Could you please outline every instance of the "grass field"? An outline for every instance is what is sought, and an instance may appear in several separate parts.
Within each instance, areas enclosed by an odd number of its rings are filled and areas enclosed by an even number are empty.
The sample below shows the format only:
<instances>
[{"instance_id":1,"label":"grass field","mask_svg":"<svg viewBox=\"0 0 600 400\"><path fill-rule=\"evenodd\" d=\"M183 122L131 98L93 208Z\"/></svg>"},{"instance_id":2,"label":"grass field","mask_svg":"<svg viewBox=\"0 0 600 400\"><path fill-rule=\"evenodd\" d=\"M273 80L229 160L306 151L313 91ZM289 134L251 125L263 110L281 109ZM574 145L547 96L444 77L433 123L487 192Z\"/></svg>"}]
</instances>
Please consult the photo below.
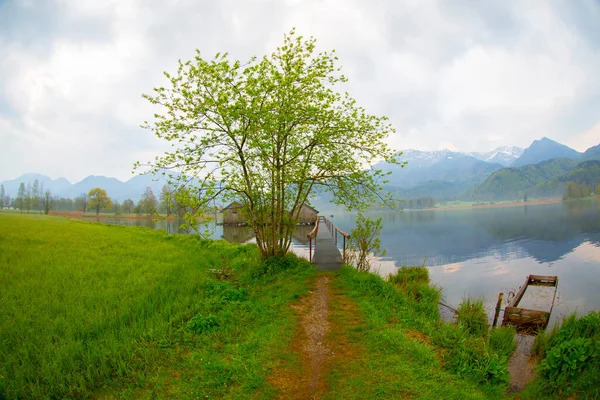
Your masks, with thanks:
<instances>
[{"instance_id":1,"label":"grass field","mask_svg":"<svg viewBox=\"0 0 600 400\"><path fill-rule=\"evenodd\" d=\"M51 217L0 214L0 366L0 398L163 398L232 397L263 398L271 390L266 381L269 364L276 354L286 348L294 326L293 316L287 305L306 291L306 282L315 271L305 262L292 260L286 268L265 265L258 260L255 247L200 240L191 236L169 236L162 232L136 228L92 224ZM210 268L228 268L237 275L235 280L217 280Z\"/></svg>"}]
</instances>

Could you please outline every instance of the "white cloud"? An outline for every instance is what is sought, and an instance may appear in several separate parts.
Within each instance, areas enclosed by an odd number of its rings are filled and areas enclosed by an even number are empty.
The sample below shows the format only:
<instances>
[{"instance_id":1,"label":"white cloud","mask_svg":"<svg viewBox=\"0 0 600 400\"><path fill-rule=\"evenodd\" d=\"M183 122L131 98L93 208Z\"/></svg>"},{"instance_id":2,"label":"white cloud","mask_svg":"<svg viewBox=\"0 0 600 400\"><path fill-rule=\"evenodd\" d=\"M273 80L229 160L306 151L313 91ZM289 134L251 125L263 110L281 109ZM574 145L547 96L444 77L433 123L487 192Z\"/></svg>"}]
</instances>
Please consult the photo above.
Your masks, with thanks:
<instances>
[{"instance_id":1,"label":"white cloud","mask_svg":"<svg viewBox=\"0 0 600 400\"><path fill-rule=\"evenodd\" d=\"M294 25L300 34L317 37L319 49L336 49L344 72L351 80L345 88L371 113L388 115L398 131L388 142L399 148L436 149L447 147L467 151L487 150L500 145L527 145L533 140L546 135L573 146L597 145L597 118L590 109L584 114L581 105L600 97L600 58L594 48L599 38L587 35L580 25L566 21L565 3L533 2L512 2L466 6L456 3L428 1L298 1L200 2L178 0L162 3L129 0L109 1L51 0L43 7L17 3L0 5L0 136L0 180L35 171L76 180L90 174L104 174L128 179L133 161L146 160L168 148L138 126L154 112L140 95L165 82L161 72L175 70L177 58L190 59L198 47L205 58L227 50L232 58L241 60L273 50ZM586 2L590 15L600 15L599 6ZM571 121L581 121L576 127Z\"/></svg>"}]
</instances>

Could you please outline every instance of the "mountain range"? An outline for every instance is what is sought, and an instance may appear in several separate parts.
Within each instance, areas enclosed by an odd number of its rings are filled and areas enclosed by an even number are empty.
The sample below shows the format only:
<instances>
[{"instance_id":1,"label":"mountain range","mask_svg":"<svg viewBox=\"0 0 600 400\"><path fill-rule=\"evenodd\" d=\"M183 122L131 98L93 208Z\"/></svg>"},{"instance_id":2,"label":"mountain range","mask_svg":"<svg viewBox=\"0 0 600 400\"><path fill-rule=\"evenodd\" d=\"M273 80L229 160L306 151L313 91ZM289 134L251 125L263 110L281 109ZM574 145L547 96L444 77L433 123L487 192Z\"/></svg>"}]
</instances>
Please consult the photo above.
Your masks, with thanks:
<instances>
[{"instance_id":1,"label":"mountain range","mask_svg":"<svg viewBox=\"0 0 600 400\"><path fill-rule=\"evenodd\" d=\"M65 178L52 179L41 174L31 173L22 176L16 179L2 182L5 188L6 194L14 198L17 194L20 183L32 183L37 179L40 184L54 196L69 198L74 198L83 194L87 194L91 189L99 187L107 191L107 193L113 200L122 201L126 199L132 199L135 203L141 198L147 187L151 188L157 197L167 180L161 176L145 175L137 175L124 182L112 177L98 176L88 176L79 182L72 184Z\"/></svg>"},{"instance_id":2,"label":"mountain range","mask_svg":"<svg viewBox=\"0 0 600 400\"><path fill-rule=\"evenodd\" d=\"M600 160L600 144L581 153L564 145L545 137L534 141L526 150L513 146L500 147L489 152L476 152L466 153L447 150L433 151L403 150L400 161L408 161L405 167L382 162L374 166L390 173L386 187L401 198L410 198L427 196L446 200L462 198L468 199L485 198L493 198L502 194L507 197L535 188L542 190L558 190L562 180L558 179L584 161ZM104 188L114 200L122 201L128 198L135 201L139 200L147 187L151 187L157 197L161 189L166 183L166 178L149 175L138 175L124 182L117 179L103 176L89 176L79 182L72 184L64 178L52 179L40 174L26 174L16 179L2 182L8 195L15 197L20 183L32 183L36 179L55 196L74 198L96 187ZM578 172L589 177L590 171ZM596 166L589 166L594 172Z\"/></svg>"}]
</instances>

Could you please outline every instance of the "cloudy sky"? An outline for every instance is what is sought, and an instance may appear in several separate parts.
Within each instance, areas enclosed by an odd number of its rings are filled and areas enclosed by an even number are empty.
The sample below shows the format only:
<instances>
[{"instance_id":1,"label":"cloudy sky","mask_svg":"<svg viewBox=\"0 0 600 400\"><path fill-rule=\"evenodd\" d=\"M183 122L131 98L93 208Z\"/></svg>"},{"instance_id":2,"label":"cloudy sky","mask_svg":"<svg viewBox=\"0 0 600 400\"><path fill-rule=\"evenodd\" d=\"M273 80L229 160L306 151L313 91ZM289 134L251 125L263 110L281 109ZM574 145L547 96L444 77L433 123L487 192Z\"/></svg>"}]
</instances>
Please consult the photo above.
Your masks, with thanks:
<instances>
[{"instance_id":1,"label":"cloudy sky","mask_svg":"<svg viewBox=\"0 0 600 400\"><path fill-rule=\"evenodd\" d=\"M554 1L539 0L485 1L272 0L207 1L199 0L0 0L0 181L36 171L54 178L65 177L73 183L90 174L112 176L124 180L130 178L133 162L149 160L169 147L138 126L154 112L140 95L166 83L161 71L175 71L177 59L191 59L198 48L207 58L220 51L242 60L272 51L292 27L305 36L315 36L321 49L336 49L345 74L351 79L345 88L371 113L389 116L398 133L389 141L398 149L485 151L504 145L526 146L544 135L581 151L600 142L600 0Z\"/></svg>"}]
</instances>

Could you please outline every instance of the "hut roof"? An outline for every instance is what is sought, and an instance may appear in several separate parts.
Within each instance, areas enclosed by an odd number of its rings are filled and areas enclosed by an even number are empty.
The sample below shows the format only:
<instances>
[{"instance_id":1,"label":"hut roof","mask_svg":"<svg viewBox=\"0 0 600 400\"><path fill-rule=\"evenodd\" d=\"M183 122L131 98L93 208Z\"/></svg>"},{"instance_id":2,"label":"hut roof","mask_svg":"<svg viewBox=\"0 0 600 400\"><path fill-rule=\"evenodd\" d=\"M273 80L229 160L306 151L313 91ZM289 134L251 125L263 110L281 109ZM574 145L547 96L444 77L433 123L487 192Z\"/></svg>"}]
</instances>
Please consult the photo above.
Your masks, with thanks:
<instances>
[{"instance_id":1,"label":"hut roof","mask_svg":"<svg viewBox=\"0 0 600 400\"><path fill-rule=\"evenodd\" d=\"M221 210L224 211L230 209L238 208L242 207L242 204L236 201L234 201L224 208Z\"/></svg>"},{"instance_id":2,"label":"hut roof","mask_svg":"<svg viewBox=\"0 0 600 400\"><path fill-rule=\"evenodd\" d=\"M317 214L320 212L313 207L305 203L303 206L304 207L305 207L313 211Z\"/></svg>"}]
</instances>

